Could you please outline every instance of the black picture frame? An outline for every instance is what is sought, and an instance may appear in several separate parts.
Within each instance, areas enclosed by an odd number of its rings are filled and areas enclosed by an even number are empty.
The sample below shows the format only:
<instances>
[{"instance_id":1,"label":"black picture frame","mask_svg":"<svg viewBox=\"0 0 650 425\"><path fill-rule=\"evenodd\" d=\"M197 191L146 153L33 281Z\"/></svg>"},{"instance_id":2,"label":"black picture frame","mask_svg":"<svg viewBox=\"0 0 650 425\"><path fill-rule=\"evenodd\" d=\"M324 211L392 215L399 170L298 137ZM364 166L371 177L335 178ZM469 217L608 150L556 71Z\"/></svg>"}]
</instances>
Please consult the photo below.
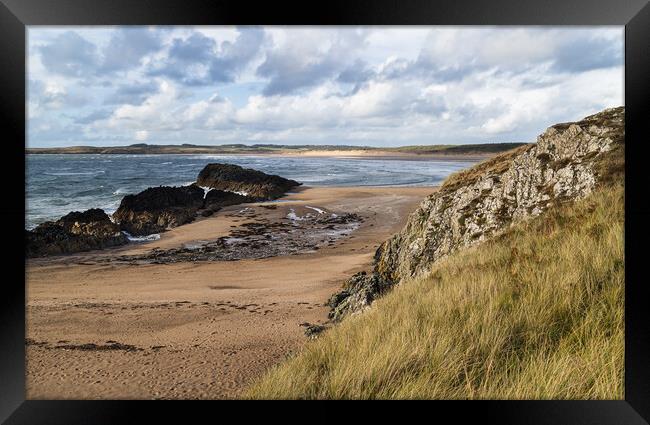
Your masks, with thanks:
<instances>
[{"instance_id":1,"label":"black picture frame","mask_svg":"<svg viewBox=\"0 0 650 425\"><path fill-rule=\"evenodd\" d=\"M25 400L25 308L24 216L24 187L19 182L24 172L25 140L26 25L223 25L246 24L277 25L562 25L625 25L626 182L625 212L626 288L625 401L436 401L429 419L453 417L454 423L476 417L483 421L504 424L640 424L650 421L650 319L645 305L648 301L644 269L644 246L649 238L650 201L647 195L646 148L650 131L648 122L650 35L650 5L644 0L535 0L449 0L442 2L419 0L392 1L388 0L331 0L321 3L286 1L266 2L210 0L159 1L143 0L0 0L0 106L3 120L1 166L4 199L0 204L0 223L4 224L5 242L0 317L0 348L2 355L0 370L0 419L9 424L62 423L150 423L154 419L182 423L216 422L224 414L216 411L226 407L195 402L109 401L43 401ZM265 414L259 409L243 409L244 416Z\"/></svg>"}]
</instances>

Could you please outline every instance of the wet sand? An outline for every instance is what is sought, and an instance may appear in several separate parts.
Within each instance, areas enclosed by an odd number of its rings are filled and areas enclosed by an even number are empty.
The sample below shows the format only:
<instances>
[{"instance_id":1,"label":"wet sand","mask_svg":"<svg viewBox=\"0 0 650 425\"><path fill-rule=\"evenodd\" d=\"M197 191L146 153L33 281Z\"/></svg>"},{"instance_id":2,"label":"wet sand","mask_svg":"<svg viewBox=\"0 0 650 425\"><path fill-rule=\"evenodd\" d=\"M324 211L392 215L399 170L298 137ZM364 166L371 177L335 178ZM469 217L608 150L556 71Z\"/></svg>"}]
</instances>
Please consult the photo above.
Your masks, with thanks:
<instances>
[{"instance_id":1,"label":"wet sand","mask_svg":"<svg viewBox=\"0 0 650 425\"><path fill-rule=\"evenodd\" d=\"M380 243L402 227L408 215L433 188L306 188L277 202L224 208L215 215L163 233L160 240L111 250L57 258L29 260L27 268L27 399L67 399L236 398L252 379L300 348L308 339L304 336L305 323L320 324L327 322L327 300L352 273L369 268L375 250ZM268 258L231 261L206 261L132 265L109 261L95 261L120 256L145 254L155 247L164 250L225 236L256 218L237 215L245 207L252 207L258 216L280 219L293 211L298 215L318 209L335 214L354 213L364 218L355 230L316 250Z\"/></svg>"}]
</instances>

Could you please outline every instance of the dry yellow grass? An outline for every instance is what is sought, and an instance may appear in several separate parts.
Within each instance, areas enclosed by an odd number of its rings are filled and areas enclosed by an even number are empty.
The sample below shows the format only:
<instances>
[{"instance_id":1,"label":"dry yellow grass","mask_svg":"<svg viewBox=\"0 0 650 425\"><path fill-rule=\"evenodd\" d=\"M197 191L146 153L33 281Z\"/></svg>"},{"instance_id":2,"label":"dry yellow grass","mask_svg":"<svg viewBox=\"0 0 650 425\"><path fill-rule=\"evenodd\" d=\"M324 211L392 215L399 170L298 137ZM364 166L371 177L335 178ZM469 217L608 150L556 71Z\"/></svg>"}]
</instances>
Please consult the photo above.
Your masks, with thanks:
<instances>
[{"instance_id":1,"label":"dry yellow grass","mask_svg":"<svg viewBox=\"0 0 650 425\"><path fill-rule=\"evenodd\" d=\"M374 304L367 312L347 319L284 363L272 369L248 390L249 398L355 398L508 399L623 399L624 341L624 214L623 189L619 184L600 189L584 200L551 209L542 216L514 226L499 237L475 247L461 251L434 264L428 276L405 282Z\"/></svg>"}]
</instances>

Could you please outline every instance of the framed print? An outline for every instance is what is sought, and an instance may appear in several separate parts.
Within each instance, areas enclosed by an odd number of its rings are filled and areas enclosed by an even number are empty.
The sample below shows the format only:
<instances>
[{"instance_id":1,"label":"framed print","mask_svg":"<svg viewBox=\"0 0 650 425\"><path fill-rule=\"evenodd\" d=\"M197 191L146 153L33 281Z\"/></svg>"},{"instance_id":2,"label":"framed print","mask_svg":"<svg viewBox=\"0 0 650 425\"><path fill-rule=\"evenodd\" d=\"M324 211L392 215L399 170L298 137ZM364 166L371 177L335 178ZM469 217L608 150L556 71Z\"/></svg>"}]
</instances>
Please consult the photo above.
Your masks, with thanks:
<instances>
[{"instance_id":1,"label":"framed print","mask_svg":"<svg viewBox=\"0 0 650 425\"><path fill-rule=\"evenodd\" d=\"M214 405L195 403L183 410L163 401L294 400L423 400L436 402L434 409L467 421L475 415L491 423L648 423L649 405L647 293L642 271L649 207L644 166L647 124L650 7L642 1L513 2L337 1L317 5L294 2L262 3L223 1L2 1L1 18L5 201L1 212L8 232L3 307L0 418L8 423L140 423L154 420L194 423L215 415Z\"/></svg>"}]
</instances>

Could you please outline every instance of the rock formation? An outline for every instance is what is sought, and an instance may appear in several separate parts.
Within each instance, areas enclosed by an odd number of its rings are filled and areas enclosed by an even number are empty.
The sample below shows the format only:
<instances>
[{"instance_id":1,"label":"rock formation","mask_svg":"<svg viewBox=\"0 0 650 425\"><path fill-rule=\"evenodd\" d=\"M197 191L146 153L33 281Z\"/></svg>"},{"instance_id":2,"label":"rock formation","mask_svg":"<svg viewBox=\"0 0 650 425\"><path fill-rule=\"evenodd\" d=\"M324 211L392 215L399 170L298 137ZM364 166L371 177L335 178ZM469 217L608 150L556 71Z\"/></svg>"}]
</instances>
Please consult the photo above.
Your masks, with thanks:
<instances>
[{"instance_id":1,"label":"rock formation","mask_svg":"<svg viewBox=\"0 0 650 425\"><path fill-rule=\"evenodd\" d=\"M54 222L46 222L38 226L33 231L26 231L26 253L28 257L33 257L71 253L122 245L128 242L126 236L121 233L118 225L114 224L102 209L91 209L84 212L72 212Z\"/></svg>"},{"instance_id":2,"label":"rock formation","mask_svg":"<svg viewBox=\"0 0 650 425\"><path fill-rule=\"evenodd\" d=\"M389 281L382 279L375 273L368 274L365 271L354 274L345 284L343 290L335 294L328 300L327 304L331 309L328 316L334 322L339 321L348 314L352 312L359 311L365 307L370 305L374 300L384 294L392 285Z\"/></svg>"},{"instance_id":3,"label":"rock formation","mask_svg":"<svg viewBox=\"0 0 650 425\"><path fill-rule=\"evenodd\" d=\"M300 183L277 176L229 164L208 164L199 174L196 184L180 187L168 187L164 186L151 188L137 194L125 196L113 217L123 230L132 235L145 235L162 232L170 228L191 222L197 215L208 216L226 206L256 201L274 199L281 196L290 188L300 185ZM209 189L206 194L203 188Z\"/></svg>"},{"instance_id":4,"label":"rock formation","mask_svg":"<svg viewBox=\"0 0 650 425\"><path fill-rule=\"evenodd\" d=\"M255 198L246 196L233 192L216 189L211 189L206 193L203 206L204 210L203 215L205 216L217 211L225 206L234 205L251 202L255 202Z\"/></svg>"},{"instance_id":5,"label":"rock formation","mask_svg":"<svg viewBox=\"0 0 650 425\"><path fill-rule=\"evenodd\" d=\"M346 315L363 309L390 287L405 278L414 277L429 270L432 263L458 249L479 243L520 220L537 215L555 203L586 197L598 184L608 182L614 173L624 173L624 107L605 110L578 122L553 125L538 137L535 144L527 145L485 161L472 168L450 176L439 190L426 198L415 212L411 214L404 229L381 245L375 255L373 273L364 275L355 275L345 284L342 292L333 296L330 302L332 320L338 320Z\"/></svg>"},{"instance_id":6,"label":"rock formation","mask_svg":"<svg viewBox=\"0 0 650 425\"><path fill-rule=\"evenodd\" d=\"M149 188L139 193L125 196L113 216L114 224L102 209L91 209L84 212L73 212L54 222L43 223L32 231L26 231L27 253L29 257L77 252L126 244L129 240L121 231L137 236L159 233L174 227L191 222L199 215L208 216L226 206L277 198L300 183L258 171L227 164L209 164L200 172L198 180L204 187L211 188L207 192L196 184L178 187L159 186Z\"/></svg>"},{"instance_id":7,"label":"rock formation","mask_svg":"<svg viewBox=\"0 0 650 425\"><path fill-rule=\"evenodd\" d=\"M275 175L269 175L260 171L240 167L236 165L212 163L205 166L198 176L197 183L199 186L233 192L260 200L269 200L278 198L294 187L299 186L301 183Z\"/></svg>"},{"instance_id":8,"label":"rock formation","mask_svg":"<svg viewBox=\"0 0 650 425\"><path fill-rule=\"evenodd\" d=\"M195 219L197 211L204 206L204 190L193 184L188 186L174 187L163 186L149 188L135 195L128 195L123 198L119 207L113 215L113 219L120 225L121 229L132 235L145 235L162 232L170 228L191 222Z\"/></svg>"}]
</instances>

